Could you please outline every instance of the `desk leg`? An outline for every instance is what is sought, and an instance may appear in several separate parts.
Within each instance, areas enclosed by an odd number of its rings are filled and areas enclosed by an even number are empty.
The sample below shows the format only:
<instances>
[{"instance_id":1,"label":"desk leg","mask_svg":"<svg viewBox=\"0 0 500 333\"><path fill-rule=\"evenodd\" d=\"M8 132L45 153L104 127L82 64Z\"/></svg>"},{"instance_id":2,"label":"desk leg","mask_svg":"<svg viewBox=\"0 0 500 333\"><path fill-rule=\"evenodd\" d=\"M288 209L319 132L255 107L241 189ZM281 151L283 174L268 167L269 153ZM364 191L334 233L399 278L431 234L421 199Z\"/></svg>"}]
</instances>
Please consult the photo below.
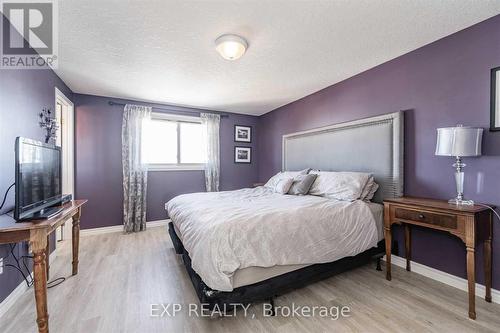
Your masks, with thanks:
<instances>
[{"instance_id":1,"label":"desk leg","mask_svg":"<svg viewBox=\"0 0 500 333\"><path fill-rule=\"evenodd\" d=\"M405 225L405 246L406 266L406 270L410 272L411 270L411 262L410 264L411 258L411 229L410 225L406 224Z\"/></svg>"},{"instance_id":2,"label":"desk leg","mask_svg":"<svg viewBox=\"0 0 500 333\"><path fill-rule=\"evenodd\" d=\"M46 252L47 235L45 229L36 229L31 231L30 238L30 243L34 258L33 262L34 282L35 302L36 300L37 319L38 331L41 333L48 333L48 320L47 297L47 279L46 258L48 255Z\"/></svg>"},{"instance_id":3,"label":"desk leg","mask_svg":"<svg viewBox=\"0 0 500 333\"><path fill-rule=\"evenodd\" d=\"M46 246L46 251L45 249L46 256L45 254L46 277L48 281L50 277L49 276L50 264L49 260L50 254L50 246L49 235L47 235Z\"/></svg>"},{"instance_id":4,"label":"desk leg","mask_svg":"<svg viewBox=\"0 0 500 333\"><path fill-rule=\"evenodd\" d=\"M485 284L485 300L491 303L492 301L491 295L492 273L492 246L491 248L492 237L493 229L492 231L493 223L493 214L489 211L488 228L488 234L483 246L484 248L484 262Z\"/></svg>"},{"instance_id":5,"label":"desk leg","mask_svg":"<svg viewBox=\"0 0 500 333\"><path fill-rule=\"evenodd\" d=\"M74 275L78 274L79 252L79 244L80 224L81 208L79 208L77 213L72 217L72 254L73 258L72 265L72 275Z\"/></svg>"},{"instance_id":6,"label":"desk leg","mask_svg":"<svg viewBox=\"0 0 500 333\"><path fill-rule=\"evenodd\" d=\"M391 263L392 239L391 228L389 227L384 227L385 237L386 257L386 278L389 282L392 278L391 273Z\"/></svg>"},{"instance_id":7,"label":"desk leg","mask_svg":"<svg viewBox=\"0 0 500 333\"><path fill-rule=\"evenodd\" d=\"M469 305L469 318L476 319L475 304L475 251L474 247L467 246L467 271L468 283Z\"/></svg>"},{"instance_id":8,"label":"desk leg","mask_svg":"<svg viewBox=\"0 0 500 333\"><path fill-rule=\"evenodd\" d=\"M492 301L491 294L492 272L492 262L491 258L492 254L491 241L491 237L484 242L484 259L485 281L485 290L486 288L485 299L486 301L491 303Z\"/></svg>"},{"instance_id":9,"label":"desk leg","mask_svg":"<svg viewBox=\"0 0 500 333\"><path fill-rule=\"evenodd\" d=\"M392 242L391 223L390 214L390 210L389 206L390 205L384 204L384 234L385 238L386 258L386 278L389 282L392 278L391 273L391 262Z\"/></svg>"}]
</instances>

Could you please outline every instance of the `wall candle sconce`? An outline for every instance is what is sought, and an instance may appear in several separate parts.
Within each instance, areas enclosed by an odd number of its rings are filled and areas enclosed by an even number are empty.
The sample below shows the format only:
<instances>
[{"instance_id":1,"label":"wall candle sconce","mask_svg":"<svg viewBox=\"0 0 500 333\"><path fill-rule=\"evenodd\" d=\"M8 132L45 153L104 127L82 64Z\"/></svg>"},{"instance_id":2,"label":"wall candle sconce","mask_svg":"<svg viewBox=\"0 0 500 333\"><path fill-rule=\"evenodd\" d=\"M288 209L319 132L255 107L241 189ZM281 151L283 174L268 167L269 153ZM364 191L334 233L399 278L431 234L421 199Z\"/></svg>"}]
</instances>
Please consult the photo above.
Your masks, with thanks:
<instances>
[{"instance_id":1,"label":"wall candle sconce","mask_svg":"<svg viewBox=\"0 0 500 333\"><path fill-rule=\"evenodd\" d=\"M56 118L52 116L52 112L50 108L43 108L42 111L38 115L40 119L39 122L39 126L44 129L46 130L45 141L45 143L49 143L50 139L55 139L57 131L59 127L59 125Z\"/></svg>"}]
</instances>

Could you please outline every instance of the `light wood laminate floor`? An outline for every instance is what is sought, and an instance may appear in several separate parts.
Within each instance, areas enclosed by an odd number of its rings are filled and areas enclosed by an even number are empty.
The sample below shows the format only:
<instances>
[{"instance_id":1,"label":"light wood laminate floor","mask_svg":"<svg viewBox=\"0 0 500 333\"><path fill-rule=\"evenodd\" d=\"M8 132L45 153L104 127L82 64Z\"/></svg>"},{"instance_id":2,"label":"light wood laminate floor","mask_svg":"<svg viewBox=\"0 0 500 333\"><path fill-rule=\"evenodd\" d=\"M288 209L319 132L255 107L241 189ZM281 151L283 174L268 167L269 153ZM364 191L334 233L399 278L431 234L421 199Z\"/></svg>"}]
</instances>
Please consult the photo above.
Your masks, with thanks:
<instances>
[{"instance_id":1,"label":"light wood laminate floor","mask_svg":"<svg viewBox=\"0 0 500 333\"><path fill-rule=\"evenodd\" d=\"M66 240L58 250L58 256L51 269L51 278L62 276L69 277L64 283L48 291L50 330L57 333L96 332L329 332L495 332L500 330L500 305L486 303L483 299L477 298L477 321L467 319L467 293L394 266L392 282L385 281L383 272L376 271L374 264L350 271L277 298L276 305L350 306L352 316L335 320L328 318L286 318L279 316L270 318L262 316L262 305L253 305L248 312L256 316L244 318L241 310L232 318L204 318L188 317L187 303L199 303L179 257L175 253L165 227L156 227L141 233L126 235L119 233L82 237L81 242L79 275L71 277L70 243ZM33 290L28 290L0 320L0 332L36 332L35 313ZM174 317L150 317L150 303L182 303L185 308Z\"/></svg>"}]
</instances>

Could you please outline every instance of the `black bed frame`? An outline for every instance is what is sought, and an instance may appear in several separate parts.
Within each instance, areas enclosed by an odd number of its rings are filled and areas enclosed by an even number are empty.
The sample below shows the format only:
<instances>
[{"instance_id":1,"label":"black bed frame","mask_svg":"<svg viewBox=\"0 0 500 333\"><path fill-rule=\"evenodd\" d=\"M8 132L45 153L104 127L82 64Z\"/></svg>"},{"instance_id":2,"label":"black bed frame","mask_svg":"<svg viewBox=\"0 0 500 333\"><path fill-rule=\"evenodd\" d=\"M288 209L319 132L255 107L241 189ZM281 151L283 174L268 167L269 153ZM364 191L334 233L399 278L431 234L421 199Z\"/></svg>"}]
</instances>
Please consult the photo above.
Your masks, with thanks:
<instances>
[{"instance_id":1,"label":"black bed frame","mask_svg":"<svg viewBox=\"0 0 500 333\"><path fill-rule=\"evenodd\" d=\"M312 265L293 271L256 283L236 288L230 292L225 292L212 289L206 285L197 273L192 269L190 257L176 233L171 221L168 226L170 236L172 240L176 253L182 255L183 261L199 299L201 303L212 310L216 305L221 309L232 304L247 304L257 302L264 302L268 301L274 306L274 298L295 289L301 288L307 285L366 264L372 260L377 258L377 270L381 270L380 265L380 259L385 253L385 246L384 241L380 241L376 247L367 250L353 257L346 257L333 262Z\"/></svg>"}]
</instances>

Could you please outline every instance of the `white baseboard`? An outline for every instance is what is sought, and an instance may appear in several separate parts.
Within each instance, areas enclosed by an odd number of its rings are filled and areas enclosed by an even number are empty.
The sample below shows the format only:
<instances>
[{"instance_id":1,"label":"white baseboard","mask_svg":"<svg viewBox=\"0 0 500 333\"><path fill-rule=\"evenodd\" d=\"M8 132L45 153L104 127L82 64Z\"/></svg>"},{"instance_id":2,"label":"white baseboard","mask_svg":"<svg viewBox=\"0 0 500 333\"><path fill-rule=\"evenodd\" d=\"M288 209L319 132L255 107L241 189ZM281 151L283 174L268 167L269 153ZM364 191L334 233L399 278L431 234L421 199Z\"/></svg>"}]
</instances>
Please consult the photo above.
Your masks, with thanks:
<instances>
[{"instance_id":1,"label":"white baseboard","mask_svg":"<svg viewBox=\"0 0 500 333\"><path fill-rule=\"evenodd\" d=\"M163 226L167 226L170 221L171 223L171 220L169 219L163 219L165 220L160 220L150 221L146 222L147 229L148 228L159 227Z\"/></svg>"},{"instance_id":2,"label":"white baseboard","mask_svg":"<svg viewBox=\"0 0 500 333\"><path fill-rule=\"evenodd\" d=\"M29 290L23 278L21 283L0 303L0 318L7 312L24 293ZM53 251L49 256L49 264L51 267L57 256L57 251ZM33 278L33 273L30 274L31 278Z\"/></svg>"},{"instance_id":3,"label":"white baseboard","mask_svg":"<svg viewBox=\"0 0 500 333\"><path fill-rule=\"evenodd\" d=\"M445 272L426 266L422 264L411 261L411 271L440 282L459 289L468 292L468 282L467 280ZM392 264L406 269L406 259L398 256L392 255L391 260ZM485 286L480 284L476 284L476 296L484 298L485 294ZM492 302L495 303L500 304L500 291L492 288ZM385 262L385 255L383 259Z\"/></svg>"},{"instance_id":4,"label":"white baseboard","mask_svg":"<svg viewBox=\"0 0 500 333\"><path fill-rule=\"evenodd\" d=\"M84 229L80 230L80 237L95 235L110 233L123 232L123 225L114 225L116 226L102 227L98 228ZM155 227L166 226L170 221L170 219L166 219L162 220L150 221L146 222L146 228L151 228Z\"/></svg>"}]
</instances>

